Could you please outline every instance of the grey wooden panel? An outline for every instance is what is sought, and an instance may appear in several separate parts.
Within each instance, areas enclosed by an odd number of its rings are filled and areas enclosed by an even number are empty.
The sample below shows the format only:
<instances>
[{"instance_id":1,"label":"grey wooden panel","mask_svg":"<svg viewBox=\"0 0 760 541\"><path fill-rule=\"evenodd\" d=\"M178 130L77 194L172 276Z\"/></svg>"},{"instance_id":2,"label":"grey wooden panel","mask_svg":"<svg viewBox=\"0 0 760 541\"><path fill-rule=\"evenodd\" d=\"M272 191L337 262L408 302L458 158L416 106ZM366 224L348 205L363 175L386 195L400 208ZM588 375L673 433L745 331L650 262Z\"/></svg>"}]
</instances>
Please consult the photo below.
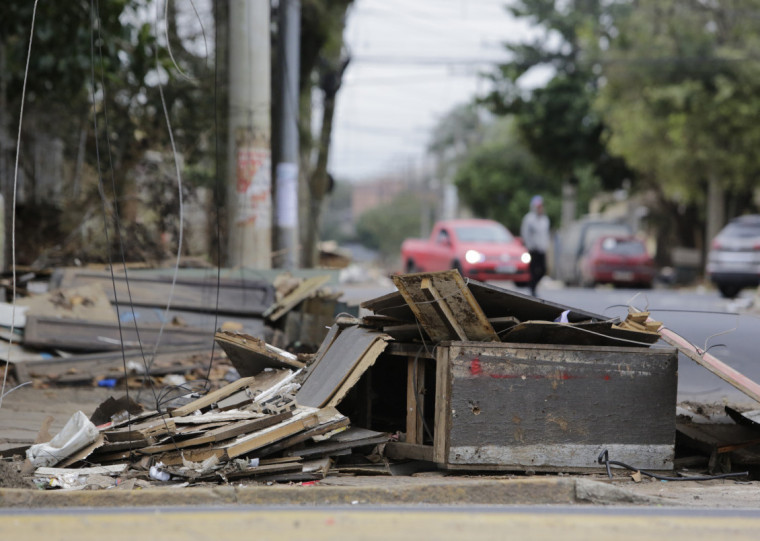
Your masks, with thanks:
<instances>
[{"instance_id":1,"label":"grey wooden panel","mask_svg":"<svg viewBox=\"0 0 760 541\"><path fill-rule=\"evenodd\" d=\"M449 377L450 381L448 461L453 464L521 464L528 467L539 461L542 466L591 465L595 460L594 452L615 444L616 448L628 446L635 450L631 456L639 456L648 462L637 466L661 470L671 468L674 448L677 375L677 354L672 348L660 349L572 346L462 344L455 343L450 346Z\"/></svg>"},{"instance_id":2,"label":"grey wooden panel","mask_svg":"<svg viewBox=\"0 0 760 541\"><path fill-rule=\"evenodd\" d=\"M120 325L104 323L33 316L28 318L24 336L24 344L32 347L47 348L57 348L76 351L112 351L124 348L152 347L157 343L160 326L138 325L139 335L133 323ZM161 334L161 345L212 344L214 335L213 330L193 328L179 328L166 326Z\"/></svg>"},{"instance_id":3,"label":"grey wooden panel","mask_svg":"<svg viewBox=\"0 0 760 541\"><path fill-rule=\"evenodd\" d=\"M385 336L381 333L356 326L352 326L341 331L306 379L296 395L297 404L313 407L322 407L338 389L343 381L347 378L366 350L376 341Z\"/></svg>"},{"instance_id":4,"label":"grey wooden panel","mask_svg":"<svg viewBox=\"0 0 760 541\"><path fill-rule=\"evenodd\" d=\"M111 273L68 269L59 280L61 287L72 287L99 283L113 304L118 299L119 306L146 306L165 307L171 296L171 306L177 309L193 311L260 316L271 306L275 299L274 288L271 283L261 280L248 280L208 276L204 278L188 277L181 277L177 279L172 293L172 276L154 275L147 276L136 271L129 271L126 277L121 273L117 273L112 280Z\"/></svg>"}]
</instances>

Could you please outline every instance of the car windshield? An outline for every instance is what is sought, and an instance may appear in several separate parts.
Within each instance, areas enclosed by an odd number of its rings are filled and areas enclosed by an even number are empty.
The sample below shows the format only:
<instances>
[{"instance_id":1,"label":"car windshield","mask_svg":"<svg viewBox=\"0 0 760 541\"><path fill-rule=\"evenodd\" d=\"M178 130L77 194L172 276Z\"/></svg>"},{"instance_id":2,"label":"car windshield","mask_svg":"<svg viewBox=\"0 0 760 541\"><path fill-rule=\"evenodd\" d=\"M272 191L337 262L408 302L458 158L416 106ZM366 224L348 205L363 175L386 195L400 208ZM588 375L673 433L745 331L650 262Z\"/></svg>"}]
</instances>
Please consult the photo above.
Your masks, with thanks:
<instances>
[{"instance_id":1,"label":"car windshield","mask_svg":"<svg viewBox=\"0 0 760 541\"><path fill-rule=\"evenodd\" d=\"M458 238L461 242L507 243L513 240L512 234L504 227L496 224L493 225L481 225L459 226L455 228L456 234Z\"/></svg>"},{"instance_id":2,"label":"car windshield","mask_svg":"<svg viewBox=\"0 0 760 541\"><path fill-rule=\"evenodd\" d=\"M611 253L618 255L625 255L629 256L640 255L647 253L645 247L641 241L634 239L625 239L607 238L602 241L601 247L604 252Z\"/></svg>"},{"instance_id":3,"label":"car windshield","mask_svg":"<svg viewBox=\"0 0 760 541\"><path fill-rule=\"evenodd\" d=\"M721 233L721 236L724 236L736 238L745 238L760 237L760 223L749 223L735 222L727 225Z\"/></svg>"}]
</instances>

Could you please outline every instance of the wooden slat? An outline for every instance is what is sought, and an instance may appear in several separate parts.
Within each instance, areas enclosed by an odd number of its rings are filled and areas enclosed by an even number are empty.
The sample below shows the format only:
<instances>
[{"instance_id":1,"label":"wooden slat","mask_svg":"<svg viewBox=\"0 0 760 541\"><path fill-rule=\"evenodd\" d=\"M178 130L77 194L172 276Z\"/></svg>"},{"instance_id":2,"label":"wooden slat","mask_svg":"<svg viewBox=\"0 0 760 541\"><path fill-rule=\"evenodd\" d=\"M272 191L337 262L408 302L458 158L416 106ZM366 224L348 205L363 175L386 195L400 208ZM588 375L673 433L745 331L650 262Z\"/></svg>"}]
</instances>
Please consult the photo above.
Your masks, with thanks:
<instances>
[{"instance_id":1,"label":"wooden slat","mask_svg":"<svg viewBox=\"0 0 760 541\"><path fill-rule=\"evenodd\" d=\"M290 418L278 424L252 434L247 435L237 439L234 443L229 444L223 447L227 457L231 459L245 454L285 438L314 426L318 424L317 410L309 408L297 412Z\"/></svg>"},{"instance_id":2,"label":"wooden slat","mask_svg":"<svg viewBox=\"0 0 760 541\"><path fill-rule=\"evenodd\" d=\"M209 406L252 384L255 380L254 377L246 377L235 381L221 388L207 394L194 401L171 411L172 417L180 417L188 415L195 411Z\"/></svg>"},{"instance_id":3,"label":"wooden slat","mask_svg":"<svg viewBox=\"0 0 760 541\"><path fill-rule=\"evenodd\" d=\"M393 276L393 281L423 327L435 343L446 340L499 341L498 336L457 270L432 273L419 273Z\"/></svg>"},{"instance_id":4,"label":"wooden slat","mask_svg":"<svg viewBox=\"0 0 760 541\"><path fill-rule=\"evenodd\" d=\"M407 405L406 428L406 442L410 444L423 444L423 439L424 399L425 361L415 356L409 356L407 363Z\"/></svg>"}]
</instances>

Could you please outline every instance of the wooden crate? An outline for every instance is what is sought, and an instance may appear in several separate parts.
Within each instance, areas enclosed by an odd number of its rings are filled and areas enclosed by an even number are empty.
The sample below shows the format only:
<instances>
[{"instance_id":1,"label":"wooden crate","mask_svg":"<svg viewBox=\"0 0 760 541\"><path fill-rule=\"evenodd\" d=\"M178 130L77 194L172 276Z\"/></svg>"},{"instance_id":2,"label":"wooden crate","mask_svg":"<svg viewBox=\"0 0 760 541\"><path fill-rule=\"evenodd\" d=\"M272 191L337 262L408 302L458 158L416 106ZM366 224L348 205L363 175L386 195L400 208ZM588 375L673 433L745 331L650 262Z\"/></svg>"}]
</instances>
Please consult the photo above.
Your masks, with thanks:
<instances>
[{"instance_id":1,"label":"wooden crate","mask_svg":"<svg viewBox=\"0 0 760 541\"><path fill-rule=\"evenodd\" d=\"M435 462L448 469L492 470L577 471L600 468L596 458L606 448L610 458L639 468L660 471L673 470L677 380L677 351L673 348L631 348L463 342L451 342L437 348L436 403L433 457Z\"/></svg>"}]
</instances>

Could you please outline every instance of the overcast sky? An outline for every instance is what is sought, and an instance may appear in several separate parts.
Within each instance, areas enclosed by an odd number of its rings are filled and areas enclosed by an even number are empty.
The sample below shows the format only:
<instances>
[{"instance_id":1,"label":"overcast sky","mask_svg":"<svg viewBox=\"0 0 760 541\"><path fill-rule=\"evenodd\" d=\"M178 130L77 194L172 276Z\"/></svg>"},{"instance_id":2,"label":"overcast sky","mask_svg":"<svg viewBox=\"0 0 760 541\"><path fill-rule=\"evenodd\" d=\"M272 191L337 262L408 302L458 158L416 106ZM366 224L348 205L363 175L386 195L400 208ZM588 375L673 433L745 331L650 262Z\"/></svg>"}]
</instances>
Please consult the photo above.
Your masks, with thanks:
<instances>
[{"instance_id":1,"label":"overcast sky","mask_svg":"<svg viewBox=\"0 0 760 541\"><path fill-rule=\"evenodd\" d=\"M432 129L438 120L454 107L487 90L489 85L479 74L507 56L502 43L522 40L531 32L526 24L514 21L503 6L510 0L356 0L349 14L345 36L352 58L338 97L330 160L330 170L337 179L352 181L368 180L385 174L420 167Z\"/></svg>"}]
</instances>

